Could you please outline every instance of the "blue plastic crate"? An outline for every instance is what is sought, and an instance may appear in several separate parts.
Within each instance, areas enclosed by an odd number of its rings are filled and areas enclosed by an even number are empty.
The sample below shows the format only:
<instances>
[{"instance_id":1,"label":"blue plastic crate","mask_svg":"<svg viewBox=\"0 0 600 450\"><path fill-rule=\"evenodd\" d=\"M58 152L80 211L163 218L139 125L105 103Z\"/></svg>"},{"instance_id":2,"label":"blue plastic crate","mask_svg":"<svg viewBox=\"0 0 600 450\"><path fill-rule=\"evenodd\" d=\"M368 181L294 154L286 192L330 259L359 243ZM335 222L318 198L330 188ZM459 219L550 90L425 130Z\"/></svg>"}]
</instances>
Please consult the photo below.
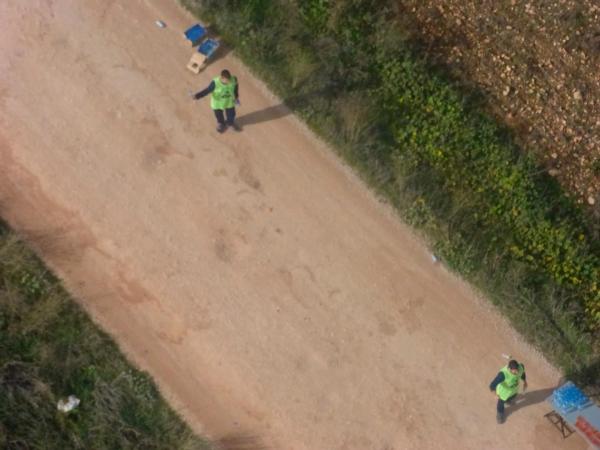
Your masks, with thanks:
<instances>
[{"instance_id":1,"label":"blue plastic crate","mask_svg":"<svg viewBox=\"0 0 600 450\"><path fill-rule=\"evenodd\" d=\"M219 46L220 45L219 41L212 39L207 39L199 46L198 51L200 53L206 56L207 58L212 56Z\"/></svg>"},{"instance_id":2,"label":"blue plastic crate","mask_svg":"<svg viewBox=\"0 0 600 450\"><path fill-rule=\"evenodd\" d=\"M561 414L565 414L575 410L580 409L590 404L589 398L576 386L572 382L568 382L553 392L553 403L555 407Z\"/></svg>"},{"instance_id":3,"label":"blue plastic crate","mask_svg":"<svg viewBox=\"0 0 600 450\"><path fill-rule=\"evenodd\" d=\"M207 33L205 28L198 24L194 25L184 32L185 37L193 44L191 45L196 45Z\"/></svg>"}]
</instances>

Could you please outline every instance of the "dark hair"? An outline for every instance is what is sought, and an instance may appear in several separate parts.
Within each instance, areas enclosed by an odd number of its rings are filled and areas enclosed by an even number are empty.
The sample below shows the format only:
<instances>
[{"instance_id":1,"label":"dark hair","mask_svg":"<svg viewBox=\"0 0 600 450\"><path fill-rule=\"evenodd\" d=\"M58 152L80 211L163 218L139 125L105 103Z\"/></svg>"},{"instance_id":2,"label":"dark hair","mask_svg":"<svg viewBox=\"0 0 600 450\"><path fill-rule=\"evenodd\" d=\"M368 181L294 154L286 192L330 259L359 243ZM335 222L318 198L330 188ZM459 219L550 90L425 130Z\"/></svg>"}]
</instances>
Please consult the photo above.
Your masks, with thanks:
<instances>
[{"instance_id":1,"label":"dark hair","mask_svg":"<svg viewBox=\"0 0 600 450\"><path fill-rule=\"evenodd\" d=\"M519 363L515 360L510 360L508 364L508 368L511 370L518 370L519 368Z\"/></svg>"},{"instance_id":2,"label":"dark hair","mask_svg":"<svg viewBox=\"0 0 600 450\"><path fill-rule=\"evenodd\" d=\"M221 75L222 77L227 79L231 79L231 74L228 69L224 69L223 71L222 69Z\"/></svg>"}]
</instances>

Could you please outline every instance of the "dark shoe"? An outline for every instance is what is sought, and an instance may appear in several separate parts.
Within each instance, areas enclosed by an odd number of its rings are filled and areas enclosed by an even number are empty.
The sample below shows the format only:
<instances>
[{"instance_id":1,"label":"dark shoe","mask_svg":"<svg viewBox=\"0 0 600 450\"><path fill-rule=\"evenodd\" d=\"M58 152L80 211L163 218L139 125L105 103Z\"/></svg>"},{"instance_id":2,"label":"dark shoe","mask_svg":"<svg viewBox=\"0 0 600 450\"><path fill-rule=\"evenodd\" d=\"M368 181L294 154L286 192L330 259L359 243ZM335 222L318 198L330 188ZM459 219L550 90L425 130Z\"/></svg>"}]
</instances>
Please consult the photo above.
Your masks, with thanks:
<instances>
[{"instance_id":1,"label":"dark shoe","mask_svg":"<svg viewBox=\"0 0 600 450\"><path fill-rule=\"evenodd\" d=\"M236 123L238 122L234 122L234 123L230 125L234 130L234 131L238 132L242 131L242 128Z\"/></svg>"},{"instance_id":2,"label":"dark shoe","mask_svg":"<svg viewBox=\"0 0 600 450\"><path fill-rule=\"evenodd\" d=\"M497 413L496 419L498 424L503 424L505 420L505 417L503 413Z\"/></svg>"},{"instance_id":3,"label":"dark shoe","mask_svg":"<svg viewBox=\"0 0 600 450\"><path fill-rule=\"evenodd\" d=\"M216 129L218 133L222 133L226 131L226 125L222 123L219 123Z\"/></svg>"}]
</instances>

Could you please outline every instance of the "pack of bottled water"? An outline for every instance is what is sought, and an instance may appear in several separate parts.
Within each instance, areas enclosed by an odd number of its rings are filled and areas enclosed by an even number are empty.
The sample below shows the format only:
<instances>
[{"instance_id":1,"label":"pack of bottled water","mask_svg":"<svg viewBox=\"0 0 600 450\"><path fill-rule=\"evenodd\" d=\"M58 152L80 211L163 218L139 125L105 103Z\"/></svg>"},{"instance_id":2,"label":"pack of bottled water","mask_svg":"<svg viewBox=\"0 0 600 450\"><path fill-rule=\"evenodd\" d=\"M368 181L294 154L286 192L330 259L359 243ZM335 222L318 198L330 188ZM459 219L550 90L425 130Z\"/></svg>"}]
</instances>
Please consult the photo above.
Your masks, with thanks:
<instances>
[{"instance_id":1,"label":"pack of bottled water","mask_svg":"<svg viewBox=\"0 0 600 450\"><path fill-rule=\"evenodd\" d=\"M557 411L562 414L565 414L575 410L580 409L590 404L589 398L576 386L572 382L568 382L553 392L553 403Z\"/></svg>"}]
</instances>

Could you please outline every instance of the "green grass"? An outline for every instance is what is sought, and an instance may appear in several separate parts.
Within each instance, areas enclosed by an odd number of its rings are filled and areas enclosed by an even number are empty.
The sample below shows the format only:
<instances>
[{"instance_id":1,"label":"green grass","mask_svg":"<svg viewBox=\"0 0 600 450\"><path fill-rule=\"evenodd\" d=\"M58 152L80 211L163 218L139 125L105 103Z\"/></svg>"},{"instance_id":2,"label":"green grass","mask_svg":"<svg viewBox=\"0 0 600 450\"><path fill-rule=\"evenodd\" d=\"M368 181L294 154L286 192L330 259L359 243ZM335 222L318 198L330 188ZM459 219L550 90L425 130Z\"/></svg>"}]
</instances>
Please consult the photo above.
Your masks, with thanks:
<instances>
[{"instance_id":1,"label":"green grass","mask_svg":"<svg viewBox=\"0 0 600 450\"><path fill-rule=\"evenodd\" d=\"M459 85L442 68L430 66L425 55L398 23L394 0L181 0L186 7L213 27L236 52L238 56L351 165L371 187L396 208L402 217L425 235L434 249L447 265L484 292L511 321L517 330L565 371L568 376L583 384L595 384L600 378L600 243L594 237L588 217L567 197L558 184L515 145L512 132L486 115L478 95Z\"/></svg>"},{"instance_id":2,"label":"green grass","mask_svg":"<svg viewBox=\"0 0 600 450\"><path fill-rule=\"evenodd\" d=\"M175 412L164 402L149 375L132 367L109 337L99 329L69 297L56 278L51 275L34 255L7 227L0 223L0 448L9 450L40 449L172 449L207 450L212 448L207 441L196 437ZM80 407L67 414L57 411L57 401L72 394L81 399Z\"/></svg>"}]
</instances>

